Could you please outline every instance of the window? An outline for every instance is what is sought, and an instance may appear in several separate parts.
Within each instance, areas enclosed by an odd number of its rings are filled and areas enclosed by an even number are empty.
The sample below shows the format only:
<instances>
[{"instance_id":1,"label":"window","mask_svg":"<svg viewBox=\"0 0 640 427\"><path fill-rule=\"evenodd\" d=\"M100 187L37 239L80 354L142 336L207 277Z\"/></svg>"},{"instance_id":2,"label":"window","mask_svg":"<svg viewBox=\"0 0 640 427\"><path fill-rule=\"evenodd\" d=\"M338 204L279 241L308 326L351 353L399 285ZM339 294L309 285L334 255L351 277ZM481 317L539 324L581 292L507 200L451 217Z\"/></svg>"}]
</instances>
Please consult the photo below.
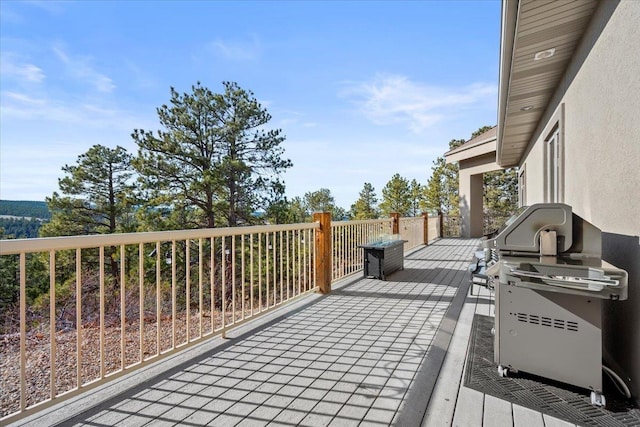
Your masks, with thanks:
<instances>
[{"instance_id":1,"label":"window","mask_svg":"<svg viewBox=\"0 0 640 427\"><path fill-rule=\"evenodd\" d=\"M558 145L559 137L557 128L550 138L545 141L546 154L545 155L545 172L546 184L545 201L550 202L558 202L558 194L559 196L558 186L559 182L558 177L558 167L559 163L558 152Z\"/></svg>"},{"instance_id":2,"label":"window","mask_svg":"<svg viewBox=\"0 0 640 427\"><path fill-rule=\"evenodd\" d=\"M545 130L544 151L544 201L550 203L560 203L564 202L564 157L563 132L564 104L562 104L550 122L549 131Z\"/></svg>"},{"instance_id":3,"label":"window","mask_svg":"<svg viewBox=\"0 0 640 427\"><path fill-rule=\"evenodd\" d=\"M526 164L520 168L518 175L518 203L519 207L526 206L527 201L526 194Z\"/></svg>"}]
</instances>

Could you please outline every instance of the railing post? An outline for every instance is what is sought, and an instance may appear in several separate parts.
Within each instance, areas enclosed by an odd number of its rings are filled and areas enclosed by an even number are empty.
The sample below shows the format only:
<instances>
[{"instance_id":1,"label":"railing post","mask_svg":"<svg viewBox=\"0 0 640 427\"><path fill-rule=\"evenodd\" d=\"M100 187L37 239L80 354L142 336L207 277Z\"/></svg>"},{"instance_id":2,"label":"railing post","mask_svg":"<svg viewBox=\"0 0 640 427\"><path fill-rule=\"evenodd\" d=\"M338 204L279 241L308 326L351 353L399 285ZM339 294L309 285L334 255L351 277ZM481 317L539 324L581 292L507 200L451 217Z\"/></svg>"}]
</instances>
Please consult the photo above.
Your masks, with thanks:
<instances>
[{"instance_id":1,"label":"railing post","mask_svg":"<svg viewBox=\"0 0 640 427\"><path fill-rule=\"evenodd\" d=\"M320 228L316 231L315 246L316 244L315 263L316 279L319 292L323 294L327 294L331 292L331 272L332 260L331 237L331 214L328 212L318 212L313 214L313 222L320 222Z\"/></svg>"},{"instance_id":2,"label":"railing post","mask_svg":"<svg viewBox=\"0 0 640 427\"><path fill-rule=\"evenodd\" d=\"M423 243L425 246L428 245L429 239L429 235L428 231L429 225L429 216L427 212L422 213L423 219Z\"/></svg>"},{"instance_id":3,"label":"railing post","mask_svg":"<svg viewBox=\"0 0 640 427\"><path fill-rule=\"evenodd\" d=\"M394 212L390 214L390 215L393 221L392 224L392 234L398 234L400 233L399 228L399 221L400 217L399 213Z\"/></svg>"},{"instance_id":4,"label":"railing post","mask_svg":"<svg viewBox=\"0 0 640 427\"><path fill-rule=\"evenodd\" d=\"M439 230L439 235L438 237L442 238L444 234L443 231L444 230L443 215L442 211L438 211Z\"/></svg>"}]
</instances>

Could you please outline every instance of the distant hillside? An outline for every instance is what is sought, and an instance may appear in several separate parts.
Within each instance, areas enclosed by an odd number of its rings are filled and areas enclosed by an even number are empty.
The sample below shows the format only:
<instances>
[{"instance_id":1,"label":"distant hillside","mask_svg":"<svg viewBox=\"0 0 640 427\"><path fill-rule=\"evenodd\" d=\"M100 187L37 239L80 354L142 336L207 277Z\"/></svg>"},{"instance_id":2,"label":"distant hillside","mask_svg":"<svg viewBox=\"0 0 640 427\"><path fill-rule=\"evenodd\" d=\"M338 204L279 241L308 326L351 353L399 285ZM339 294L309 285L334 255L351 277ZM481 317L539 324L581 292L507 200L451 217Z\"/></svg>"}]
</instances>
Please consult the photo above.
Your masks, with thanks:
<instances>
[{"instance_id":1,"label":"distant hillside","mask_svg":"<svg viewBox=\"0 0 640 427\"><path fill-rule=\"evenodd\" d=\"M45 219L46 220L51 219L51 214L45 202L41 201L20 201L0 200L0 216L20 217Z\"/></svg>"}]
</instances>

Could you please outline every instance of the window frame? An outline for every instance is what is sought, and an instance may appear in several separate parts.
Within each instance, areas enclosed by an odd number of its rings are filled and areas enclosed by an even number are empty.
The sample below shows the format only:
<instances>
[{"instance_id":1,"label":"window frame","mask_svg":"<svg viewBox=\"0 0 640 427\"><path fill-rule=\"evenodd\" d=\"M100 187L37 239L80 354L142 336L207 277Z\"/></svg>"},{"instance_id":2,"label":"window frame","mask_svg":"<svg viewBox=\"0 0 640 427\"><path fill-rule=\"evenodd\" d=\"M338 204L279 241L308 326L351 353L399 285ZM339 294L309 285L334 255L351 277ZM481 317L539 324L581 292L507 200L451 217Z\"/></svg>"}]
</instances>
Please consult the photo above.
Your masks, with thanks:
<instances>
[{"instance_id":1,"label":"window frame","mask_svg":"<svg viewBox=\"0 0 640 427\"><path fill-rule=\"evenodd\" d=\"M526 186L526 163L519 169L518 174L518 203L519 207L526 206L527 201Z\"/></svg>"},{"instance_id":2,"label":"window frame","mask_svg":"<svg viewBox=\"0 0 640 427\"><path fill-rule=\"evenodd\" d=\"M544 188L544 201L548 203L564 203L564 195L564 102L552 117L544 132L544 157L543 166Z\"/></svg>"}]
</instances>

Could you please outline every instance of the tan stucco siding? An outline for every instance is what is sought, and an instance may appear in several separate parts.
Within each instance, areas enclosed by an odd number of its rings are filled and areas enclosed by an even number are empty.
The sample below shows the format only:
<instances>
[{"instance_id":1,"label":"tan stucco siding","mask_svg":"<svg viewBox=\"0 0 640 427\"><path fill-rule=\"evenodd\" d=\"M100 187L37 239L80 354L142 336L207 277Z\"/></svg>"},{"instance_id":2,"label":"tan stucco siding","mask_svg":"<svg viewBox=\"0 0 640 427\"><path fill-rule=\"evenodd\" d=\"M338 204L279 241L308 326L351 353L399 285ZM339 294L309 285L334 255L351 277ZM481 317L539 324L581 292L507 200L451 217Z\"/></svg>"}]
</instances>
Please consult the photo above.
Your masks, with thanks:
<instances>
[{"instance_id":1,"label":"tan stucco siding","mask_svg":"<svg viewBox=\"0 0 640 427\"><path fill-rule=\"evenodd\" d=\"M609 232L636 235L640 235L640 49L640 1L622 1L614 13L564 97L565 109L565 140L566 172L565 189L566 201L577 209L582 216Z\"/></svg>"},{"instance_id":2,"label":"tan stucco siding","mask_svg":"<svg viewBox=\"0 0 640 427\"><path fill-rule=\"evenodd\" d=\"M539 126L535 142L521 163L527 165L527 204L544 201L544 128L564 102L564 194L566 203L572 205L575 211L589 221L612 233L640 235L640 50L640 32L637 27L640 20L640 1L621 1L601 34L587 34L557 92L553 103L545 114L545 122ZM604 18L597 12L593 20ZM596 22L590 27L598 27ZM597 36L595 43L590 42Z\"/></svg>"}]
</instances>

